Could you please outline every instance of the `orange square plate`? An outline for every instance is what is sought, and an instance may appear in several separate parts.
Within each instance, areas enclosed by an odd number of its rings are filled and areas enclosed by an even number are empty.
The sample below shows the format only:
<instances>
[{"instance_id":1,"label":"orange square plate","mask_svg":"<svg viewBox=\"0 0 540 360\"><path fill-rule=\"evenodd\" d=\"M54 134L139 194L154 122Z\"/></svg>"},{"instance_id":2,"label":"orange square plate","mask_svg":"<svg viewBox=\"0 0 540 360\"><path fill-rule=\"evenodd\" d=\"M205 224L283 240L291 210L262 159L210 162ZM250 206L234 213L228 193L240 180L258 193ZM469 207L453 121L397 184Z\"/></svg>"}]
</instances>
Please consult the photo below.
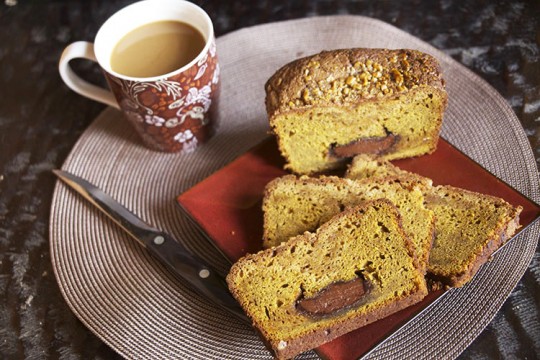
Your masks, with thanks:
<instances>
[{"instance_id":1,"label":"orange square plate","mask_svg":"<svg viewBox=\"0 0 540 360\"><path fill-rule=\"evenodd\" d=\"M177 201L184 210L203 232L230 261L234 262L246 253L253 253L261 250L263 219L261 208L264 188L269 181L287 173L283 169L284 161L273 138L269 138L179 196ZM483 168L441 137L436 151L432 154L410 159L399 160L392 163L403 169L431 178L435 185L445 184L499 197L516 206L520 205L524 208L519 220L523 230L540 216L540 206L536 204ZM362 356L442 295L444 290L431 292L422 302L343 336L316 349L317 353L326 359L356 359Z\"/></svg>"}]
</instances>

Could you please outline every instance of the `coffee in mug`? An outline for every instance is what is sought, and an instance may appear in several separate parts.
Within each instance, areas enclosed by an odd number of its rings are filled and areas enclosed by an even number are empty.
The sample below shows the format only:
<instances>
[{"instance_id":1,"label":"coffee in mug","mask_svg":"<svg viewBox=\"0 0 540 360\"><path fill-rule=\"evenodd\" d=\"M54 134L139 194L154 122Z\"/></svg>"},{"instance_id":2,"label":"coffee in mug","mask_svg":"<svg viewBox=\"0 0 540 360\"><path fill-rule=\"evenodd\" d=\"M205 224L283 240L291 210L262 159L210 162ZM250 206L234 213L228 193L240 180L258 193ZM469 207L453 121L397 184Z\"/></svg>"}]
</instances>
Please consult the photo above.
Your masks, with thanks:
<instances>
[{"instance_id":1,"label":"coffee in mug","mask_svg":"<svg viewBox=\"0 0 540 360\"><path fill-rule=\"evenodd\" d=\"M163 75L181 68L191 62L203 49L205 45L205 40L202 34L192 26L184 22L167 20L169 21L160 21L144 25L133 30L124 36L115 46L111 55L111 69L116 72L127 76L143 78Z\"/></svg>"},{"instance_id":2,"label":"coffee in mug","mask_svg":"<svg viewBox=\"0 0 540 360\"><path fill-rule=\"evenodd\" d=\"M196 5L184 0L145 0L127 6L110 17L100 28L93 43L81 41L69 45L62 54L59 65L60 74L65 83L73 90L89 98L120 109L135 128L146 146L155 150L167 152L191 152L213 135L217 126L215 113L219 92L219 67L212 23L208 15ZM83 58L98 62L109 85L110 91L89 83L77 76L69 65L70 59Z\"/></svg>"}]
</instances>

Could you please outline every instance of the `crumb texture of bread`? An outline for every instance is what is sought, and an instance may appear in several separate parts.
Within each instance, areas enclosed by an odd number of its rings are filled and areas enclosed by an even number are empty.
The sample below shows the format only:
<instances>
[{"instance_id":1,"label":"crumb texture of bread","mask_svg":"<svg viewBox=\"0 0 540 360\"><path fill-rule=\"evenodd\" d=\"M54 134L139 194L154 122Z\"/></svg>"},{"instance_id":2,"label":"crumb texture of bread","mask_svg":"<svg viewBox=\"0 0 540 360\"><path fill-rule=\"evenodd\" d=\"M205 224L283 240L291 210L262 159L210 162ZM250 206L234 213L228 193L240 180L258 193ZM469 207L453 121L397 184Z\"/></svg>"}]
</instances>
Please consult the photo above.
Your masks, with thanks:
<instances>
[{"instance_id":1,"label":"crumb texture of bread","mask_svg":"<svg viewBox=\"0 0 540 360\"><path fill-rule=\"evenodd\" d=\"M277 247L264 250L256 254L248 254L233 265L227 279L230 290L252 320L254 325L278 358L291 358L299 353L318 346L356 328L379 319L421 300L427 293L426 282L412 254L412 245L400 224L400 216L394 205L386 200L376 200L347 210L333 217L313 233L306 232ZM369 285L369 290L353 305L325 316L315 317L298 310L298 299L314 297L322 290L336 283L351 281L360 278Z\"/></svg>"},{"instance_id":2,"label":"crumb texture of bread","mask_svg":"<svg viewBox=\"0 0 540 360\"><path fill-rule=\"evenodd\" d=\"M430 189L430 193L426 195L426 203L428 208L433 210L437 217L436 230L436 235L429 259L428 270L429 274L437 280L441 280L447 285L454 287L462 286L469 281L481 265L487 261L490 255L508 240L516 231L519 221L520 207L514 207L502 199L465 190L449 186L437 186Z\"/></svg>"},{"instance_id":3,"label":"crumb texture of bread","mask_svg":"<svg viewBox=\"0 0 540 360\"><path fill-rule=\"evenodd\" d=\"M433 211L436 219L435 226L435 236L430 254L427 272L431 278L451 287L460 287L470 281L481 265L487 261L489 257L515 233L519 225L519 218L522 208L513 206L501 198L486 195L446 185L423 187L426 207ZM427 178L400 169L387 160L377 159L370 156L357 156L352 161L345 176L354 179L382 179L390 175L400 174L417 178Z\"/></svg>"},{"instance_id":4,"label":"crumb texture of bread","mask_svg":"<svg viewBox=\"0 0 540 360\"><path fill-rule=\"evenodd\" d=\"M399 209L402 219L403 228L415 246L415 254L422 268L426 268L433 238L434 224L435 220L433 212L424 206L424 197L422 189L430 185L430 181L420 182L415 179L385 178L377 182L367 181L357 181L331 176L322 176L315 178L304 176L285 175L270 182L266 187L262 207L264 216L263 233L263 247L267 248L278 245L292 237L301 234L306 231L313 231L332 217L348 207L358 205L366 201L382 198L390 200Z\"/></svg>"},{"instance_id":5,"label":"crumb texture of bread","mask_svg":"<svg viewBox=\"0 0 540 360\"><path fill-rule=\"evenodd\" d=\"M436 147L447 102L447 96L439 65L436 59L430 55L414 50L361 49L344 49L322 52L312 56L296 60L280 68L266 83L266 106L271 128L278 141L279 148L287 162L286 167L297 174L310 174L328 171L342 166L345 161L332 155L332 148L372 139L381 139L391 134L396 137L396 142L389 148L372 150L389 159L405 158L433 152Z\"/></svg>"}]
</instances>

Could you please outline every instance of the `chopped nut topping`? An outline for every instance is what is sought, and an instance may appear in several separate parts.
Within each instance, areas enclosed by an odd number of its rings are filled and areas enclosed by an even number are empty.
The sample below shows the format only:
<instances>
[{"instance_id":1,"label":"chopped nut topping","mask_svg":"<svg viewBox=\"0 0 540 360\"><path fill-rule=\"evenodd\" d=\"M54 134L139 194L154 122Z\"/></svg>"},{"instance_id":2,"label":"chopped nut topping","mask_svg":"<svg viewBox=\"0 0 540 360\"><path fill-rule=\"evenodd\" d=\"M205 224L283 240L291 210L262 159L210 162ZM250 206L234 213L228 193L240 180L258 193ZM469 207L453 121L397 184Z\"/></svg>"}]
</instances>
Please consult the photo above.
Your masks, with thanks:
<instances>
[{"instance_id":1,"label":"chopped nut topping","mask_svg":"<svg viewBox=\"0 0 540 360\"><path fill-rule=\"evenodd\" d=\"M403 91L407 90L407 87L406 87L402 85L398 85L397 88L398 91Z\"/></svg>"},{"instance_id":2,"label":"chopped nut topping","mask_svg":"<svg viewBox=\"0 0 540 360\"><path fill-rule=\"evenodd\" d=\"M393 80L399 85L401 85L403 82L403 77L401 73L396 69L392 69L391 73L393 77Z\"/></svg>"},{"instance_id":3,"label":"chopped nut topping","mask_svg":"<svg viewBox=\"0 0 540 360\"><path fill-rule=\"evenodd\" d=\"M335 71L329 72L316 70L321 67L319 59L325 59L323 53L307 59L302 64L297 78L305 88L297 88L296 98L288 102L289 109L313 104L320 100L333 103L344 103L363 98L388 96L407 91L436 76L430 61L413 51L409 57L408 51L390 52L387 58L374 56L369 53L365 55L353 51L345 53L350 57L349 63L343 63L340 68ZM274 81L274 86L289 86L289 80L281 75ZM324 65L329 68L332 64L332 60L336 62L336 67L342 60L332 57L329 64Z\"/></svg>"},{"instance_id":4,"label":"chopped nut topping","mask_svg":"<svg viewBox=\"0 0 540 360\"><path fill-rule=\"evenodd\" d=\"M308 101L310 97L309 95L309 91L307 89L303 89L302 92L301 96L304 101Z\"/></svg>"}]
</instances>

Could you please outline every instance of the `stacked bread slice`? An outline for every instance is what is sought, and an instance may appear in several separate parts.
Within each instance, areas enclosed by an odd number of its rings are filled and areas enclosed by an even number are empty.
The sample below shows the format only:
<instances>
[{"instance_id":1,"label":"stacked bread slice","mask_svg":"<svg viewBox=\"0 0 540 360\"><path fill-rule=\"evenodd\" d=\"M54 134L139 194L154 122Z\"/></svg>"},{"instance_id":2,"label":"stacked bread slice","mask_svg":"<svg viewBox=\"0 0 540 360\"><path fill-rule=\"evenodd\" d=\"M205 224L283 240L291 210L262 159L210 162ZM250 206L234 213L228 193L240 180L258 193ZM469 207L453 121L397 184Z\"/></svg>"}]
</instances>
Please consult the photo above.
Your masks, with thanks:
<instances>
[{"instance_id":1,"label":"stacked bread slice","mask_svg":"<svg viewBox=\"0 0 540 360\"><path fill-rule=\"evenodd\" d=\"M459 287L470 281L481 265L485 263L493 253L513 235L519 226L519 215L522 208L513 206L503 199L458 188L446 185L423 187L426 208L433 211L436 219L435 226L435 236L428 263L428 276L448 286ZM375 159L368 156L357 156L353 160L345 176L351 179L358 179L375 181L389 177L412 178L421 181L426 178L414 173L405 171L385 160Z\"/></svg>"},{"instance_id":2,"label":"stacked bread slice","mask_svg":"<svg viewBox=\"0 0 540 360\"><path fill-rule=\"evenodd\" d=\"M264 215L263 244L264 249L278 245L293 236L301 234L307 231L314 231L321 225L348 207L360 204L368 200L374 200L383 198L391 201L400 210L402 226L415 247L415 254L424 273L426 268L434 232L435 219L433 212L424 206L424 194L431 186L431 182L427 179L413 179L393 177L388 177L376 182L370 181L359 181L333 176L323 176L316 178L301 176L287 175L270 182L266 187L262 206Z\"/></svg>"},{"instance_id":3,"label":"stacked bread slice","mask_svg":"<svg viewBox=\"0 0 540 360\"><path fill-rule=\"evenodd\" d=\"M315 177L288 175L273 180L266 186L263 202L264 223L263 246L266 250L242 258L232 268L227 279L230 289L278 358L290 358L301 352L318 346L345 333L398 311L422 300L427 294L428 285L459 287L469 282L479 268L518 229L521 207L515 207L502 199L450 186L434 186L429 178L402 170L387 161L363 155L355 157L344 177L328 176Z\"/></svg>"}]
</instances>

